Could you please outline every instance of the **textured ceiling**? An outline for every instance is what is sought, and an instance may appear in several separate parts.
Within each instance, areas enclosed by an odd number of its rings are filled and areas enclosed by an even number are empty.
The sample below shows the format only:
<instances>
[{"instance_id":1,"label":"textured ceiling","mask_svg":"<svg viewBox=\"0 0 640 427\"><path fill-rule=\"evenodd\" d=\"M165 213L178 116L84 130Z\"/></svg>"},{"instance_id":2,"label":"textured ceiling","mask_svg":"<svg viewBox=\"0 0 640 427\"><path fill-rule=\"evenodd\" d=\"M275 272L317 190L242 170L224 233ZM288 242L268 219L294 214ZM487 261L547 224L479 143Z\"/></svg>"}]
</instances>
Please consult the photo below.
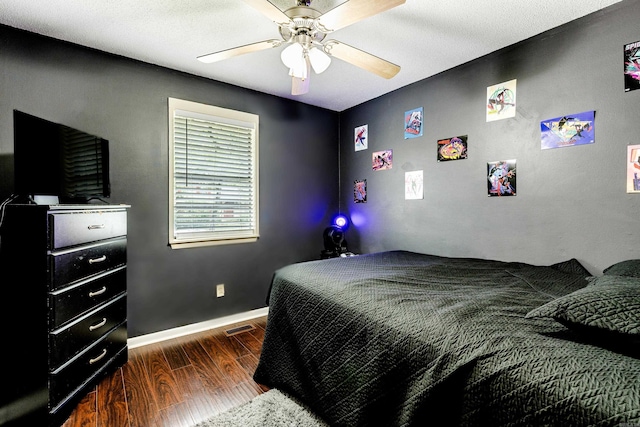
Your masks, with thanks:
<instances>
[{"instance_id":1,"label":"textured ceiling","mask_svg":"<svg viewBox=\"0 0 640 427\"><path fill-rule=\"evenodd\" d=\"M281 47L249 54L211 64L204 64L196 60L197 56L269 39L280 39L276 24L241 0L0 0L0 23L123 56L314 105L337 111L343 110L487 54L618 2L613 0L409 0L402 5L334 32L328 36L402 66L400 73L389 81L335 58L328 70L319 75L312 74L309 93L298 96L291 96L291 81L287 70L280 60ZM345 0L314 0L311 7L325 13ZM295 0L271 0L282 11L295 5Z\"/></svg>"}]
</instances>

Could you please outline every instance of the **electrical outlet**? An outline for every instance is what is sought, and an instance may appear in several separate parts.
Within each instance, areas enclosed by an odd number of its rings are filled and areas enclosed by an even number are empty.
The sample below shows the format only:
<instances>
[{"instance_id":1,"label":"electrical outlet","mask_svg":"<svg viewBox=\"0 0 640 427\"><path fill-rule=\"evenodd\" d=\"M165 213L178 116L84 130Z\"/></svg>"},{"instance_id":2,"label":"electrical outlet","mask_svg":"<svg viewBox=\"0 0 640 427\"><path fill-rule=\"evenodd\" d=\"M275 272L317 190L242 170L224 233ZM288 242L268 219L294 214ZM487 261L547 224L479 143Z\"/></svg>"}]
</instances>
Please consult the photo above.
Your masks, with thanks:
<instances>
[{"instance_id":1,"label":"electrical outlet","mask_svg":"<svg viewBox=\"0 0 640 427\"><path fill-rule=\"evenodd\" d=\"M218 284L216 287L216 297L219 298L224 296L225 295L225 291L224 284Z\"/></svg>"}]
</instances>

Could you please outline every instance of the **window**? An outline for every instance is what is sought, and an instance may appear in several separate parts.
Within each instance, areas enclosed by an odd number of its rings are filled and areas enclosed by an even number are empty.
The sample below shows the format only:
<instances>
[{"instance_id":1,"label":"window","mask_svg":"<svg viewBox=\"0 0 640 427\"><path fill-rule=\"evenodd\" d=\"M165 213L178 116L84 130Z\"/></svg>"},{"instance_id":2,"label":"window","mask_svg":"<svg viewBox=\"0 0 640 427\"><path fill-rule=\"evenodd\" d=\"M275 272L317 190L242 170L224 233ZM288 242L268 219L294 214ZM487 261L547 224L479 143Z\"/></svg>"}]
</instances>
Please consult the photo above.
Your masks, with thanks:
<instances>
[{"instance_id":1,"label":"window","mask_svg":"<svg viewBox=\"0 0 640 427\"><path fill-rule=\"evenodd\" d=\"M172 248L179 248L256 241L259 236L258 225L258 137L259 119L257 115L181 100L169 98L170 179L169 242Z\"/></svg>"}]
</instances>

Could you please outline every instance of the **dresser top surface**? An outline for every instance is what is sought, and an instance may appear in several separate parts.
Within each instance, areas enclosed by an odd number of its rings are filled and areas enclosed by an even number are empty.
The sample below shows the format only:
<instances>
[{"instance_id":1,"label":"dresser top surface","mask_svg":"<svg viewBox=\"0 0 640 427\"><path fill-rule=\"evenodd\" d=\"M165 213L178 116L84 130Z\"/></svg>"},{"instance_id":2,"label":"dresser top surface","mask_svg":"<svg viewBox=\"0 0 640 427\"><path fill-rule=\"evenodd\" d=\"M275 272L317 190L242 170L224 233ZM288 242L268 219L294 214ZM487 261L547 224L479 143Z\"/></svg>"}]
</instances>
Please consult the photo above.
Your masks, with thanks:
<instances>
[{"instance_id":1,"label":"dresser top surface","mask_svg":"<svg viewBox=\"0 0 640 427\"><path fill-rule=\"evenodd\" d=\"M51 211L85 211L89 210L94 211L108 210L127 209L131 207L131 205L123 204L111 204L113 205L105 204L64 204L46 205L24 204L11 204L6 206L27 207L45 209Z\"/></svg>"}]
</instances>

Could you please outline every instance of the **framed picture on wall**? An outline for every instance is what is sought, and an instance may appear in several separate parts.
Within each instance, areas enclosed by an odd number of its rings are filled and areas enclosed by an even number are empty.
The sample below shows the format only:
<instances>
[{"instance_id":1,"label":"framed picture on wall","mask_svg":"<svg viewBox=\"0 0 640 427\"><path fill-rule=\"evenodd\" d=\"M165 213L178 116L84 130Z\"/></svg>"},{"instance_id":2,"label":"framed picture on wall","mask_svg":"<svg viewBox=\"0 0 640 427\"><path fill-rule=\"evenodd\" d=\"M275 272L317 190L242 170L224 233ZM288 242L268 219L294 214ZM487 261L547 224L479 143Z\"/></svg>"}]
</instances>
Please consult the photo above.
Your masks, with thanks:
<instances>
[{"instance_id":1,"label":"framed picture on wall","mask_svg":"<svg viewBox=\"0 0 640 427\"><path fill-rule=\"evenodd\" d=\"M627 193L640 193L640 145L628 145L627 148Z\"/></svg>"},{"instance_id":2,"label":"framed picture on wall","mask_svg":"<svg viewBox=\"0 0 640 427\"><path fill-rule=\"evenodd\" d=\"M437 162L466 159L467 157L467 135L443 139L437 141Z\"/></svg>"},{"instance_id":3,"label":"framed picture on wall","mask_svg":"<svg viewBox=\"0 0 640 427\"><path fill-rule=\"evenodd\" d=\"M509 196L516 196L516 159L512 160L508 160L489 162L487 165L487 176L488 196L492 197Z\"/></svg>"},{"instance_id":4,"label":"framed picture on wall","mask_svg":"<svg viewBox=\"0 0 640 427\"><path fill-rule=\"evenodd\" d=\"M405 112L404 119L404 139L408 139L420 137L423 135L423 107L421 107Z\"/></svg>"},{"instance_id":5,"label":"framed picture on wall","mask_svg":"<svg viewBox=\"0 0 640 427\"><path fill-rule=\"evenodd\" d=\"M372 169L375 171L383 170L392 169L393 163L393 150L385 150L372 153Z\"/></svg>"},{"instance_id":6,"label":"framed picture on wall","mask_svg":"<svg viewBox=\"0 0 640 427\"><path fill-rule=\"evenodd\" d=\"M503 119L515 117L516 111L516 87L517 79L512 80L487 87L486 112L486 122L496 121Z\"/></svg>"},{"instance_id":7,"label":"framed picture on wall","mask_svg":"<svg viewBox=\"0 0 640 427\"><path fill-rule=\"evenodd\" d=\"M640 88L640 41L636 41L636 42L625 44L624 49L624 72L625 92L632 91Z\"/></svg>"},{"instance_id":8,"label":"framed picture on wall","mask_svg":"<svg viewBox=\"0 0 640 427\"><path fill-rule=\"evenodd\" d=\"M368 125L364 124L366 125L359 126L354 129L354 146L356 151L366 150L368 147Z\"/></svg>"},{"instance_id":9,"label":"framed picture on wall","mask_svg":"<svg viewBox=\"0 0 640 427\"><path fill-rule=\"evenodd\" d=\"M361 180L354 180L354 203L367 203L367 179Z\"/></svg>"},{"instance_id":10,"label":"framed picture on wall","mask_svg":"<svg viewBox=\"0 0 640 427\"><path fill-rule=\"evenodd\" d=\"M547 120L541 122L541 149L547 149L595 143L595 111L588 111L580 113L563 116Z\"/></svg>"},{"instance_id":11,"label":"framed picture on wall","mask_svg":"<svg viewBox=\"0 0 640 427\"><path fill-rule=\"evenodd\" d=\"M416 200L424 198L423 185L423 170L413 171L405 172L405 200Z\"/></svg>"}]
</instances>

